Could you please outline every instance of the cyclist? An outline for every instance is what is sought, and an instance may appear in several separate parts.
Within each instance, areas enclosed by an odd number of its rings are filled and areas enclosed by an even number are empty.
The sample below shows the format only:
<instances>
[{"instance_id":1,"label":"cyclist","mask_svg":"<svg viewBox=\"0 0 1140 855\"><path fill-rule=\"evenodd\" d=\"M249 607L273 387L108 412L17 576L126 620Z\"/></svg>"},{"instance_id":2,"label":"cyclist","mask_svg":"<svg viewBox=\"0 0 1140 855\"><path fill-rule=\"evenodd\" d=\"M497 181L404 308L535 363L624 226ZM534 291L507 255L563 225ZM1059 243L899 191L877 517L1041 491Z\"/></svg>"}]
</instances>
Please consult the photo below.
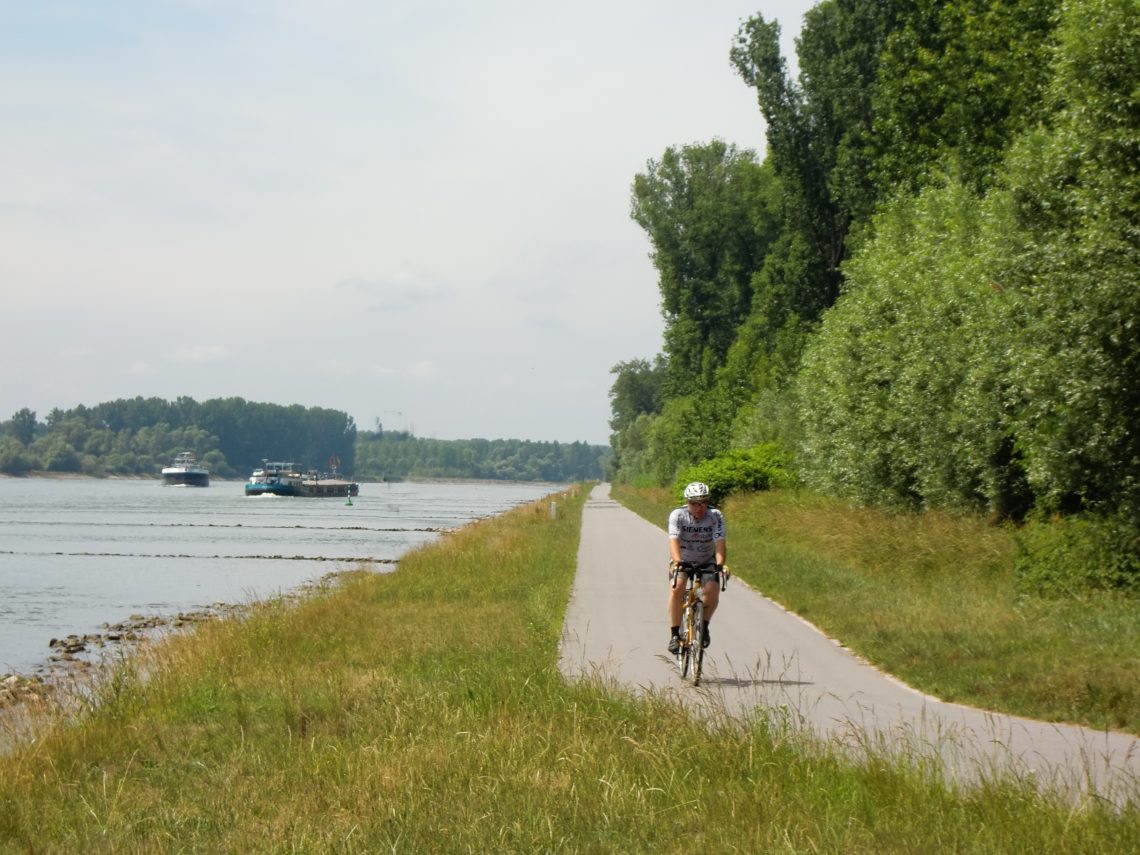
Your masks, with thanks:
<instances>
[{"instance_id":1,"label":"cyclist","mask_svg":"<svg viewBox=\"0 0 1140 855\"><path fill-rule=\"evenodd\" d=\"M723 571L726 558L725 522L721 510L709 506L710 492L706 483L694 482L687 485L683 491L684 505L671 511L668 522L669 549L671 558L670 570L675 572L683 562L699 566L714 563L718 571ZM676 584L671 586L668 598L668 614L670 625L669 653L675 654L680 647L679 630L684 603L684 579L678 579ZM707 648L710 642L709 623L717 607L720 589L714 576L705 576L703 588L705 604L702 646Z\"/></svg>"}]
</instances>

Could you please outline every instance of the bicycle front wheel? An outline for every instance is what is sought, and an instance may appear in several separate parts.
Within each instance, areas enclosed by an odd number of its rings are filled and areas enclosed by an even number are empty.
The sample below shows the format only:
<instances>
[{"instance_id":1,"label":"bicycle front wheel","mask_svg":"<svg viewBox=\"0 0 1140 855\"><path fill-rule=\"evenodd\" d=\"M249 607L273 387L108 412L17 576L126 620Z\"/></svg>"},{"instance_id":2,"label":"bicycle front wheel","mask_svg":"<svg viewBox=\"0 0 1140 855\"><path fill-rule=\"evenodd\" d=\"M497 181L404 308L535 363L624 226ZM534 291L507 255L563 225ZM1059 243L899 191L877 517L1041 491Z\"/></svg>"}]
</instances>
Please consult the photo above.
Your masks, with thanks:
<instances>
[{"instance_id":1,"label":"bicycle front wheel","mask_svg":"<svg viewBox=\"0 0 1140 855\"><path fill-rule=\"evenodd\" d=\"M692 625L690 653L692 661L691 668L693 685L698 686L700 682L704 651L703 642L704 621L703 616L703 602L699 601L695 604Z\"/></svg>"},{"instance_id":2,"label":"bicycle front wheel","mask_svg":"<svg viewBox=\"0 0 1140 855\"><path fill-rule=\"evenodd\" d=\"M691 644L690 643L691 634L689 630L690 622L690 613L687 607L682 615L682 620L679 634L680 640L680 644L677 655L678 665L680 669L682 680L686 679L689 671L690 663Z\"/></svg>"}]
</instances>

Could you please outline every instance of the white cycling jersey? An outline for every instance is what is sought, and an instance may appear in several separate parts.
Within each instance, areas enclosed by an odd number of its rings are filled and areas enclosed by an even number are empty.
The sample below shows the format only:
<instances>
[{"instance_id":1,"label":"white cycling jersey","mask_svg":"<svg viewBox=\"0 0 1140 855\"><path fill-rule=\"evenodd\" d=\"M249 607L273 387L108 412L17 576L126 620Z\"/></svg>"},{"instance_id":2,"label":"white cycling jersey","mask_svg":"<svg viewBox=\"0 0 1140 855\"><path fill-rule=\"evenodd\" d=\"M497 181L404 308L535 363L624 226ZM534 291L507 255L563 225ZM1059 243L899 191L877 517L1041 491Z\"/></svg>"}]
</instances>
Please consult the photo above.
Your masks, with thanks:
<instances>
[{"instance_id":1,"label":"white cycling jersey","mask_svg":"<svg viewBox=\"0 0 1140 855\"><path fill-rule=\"evenodd\" d=\"M708 507L702 519L698 520L693 516L686 505L675 509L670 513L668 524L668 534L670 538L676 538L679 542L682 561L697 564L704 564L715 560L715 547L716 541L725 539L725 524L723 515L719 509Z\"/></svg>"}]
</instances>

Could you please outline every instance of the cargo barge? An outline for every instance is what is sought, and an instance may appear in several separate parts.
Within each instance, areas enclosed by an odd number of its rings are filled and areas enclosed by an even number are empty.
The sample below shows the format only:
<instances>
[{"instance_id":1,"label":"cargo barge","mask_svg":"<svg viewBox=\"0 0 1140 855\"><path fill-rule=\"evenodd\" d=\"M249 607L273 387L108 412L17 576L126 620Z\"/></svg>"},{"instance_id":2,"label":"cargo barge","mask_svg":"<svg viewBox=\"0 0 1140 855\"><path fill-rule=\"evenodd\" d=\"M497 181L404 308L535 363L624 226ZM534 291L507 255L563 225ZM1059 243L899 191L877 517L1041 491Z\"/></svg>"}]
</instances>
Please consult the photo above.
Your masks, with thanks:
<instances>
[{"instance_id":1,"label":"cargo barge","mask_svg":"<svg viewBox=\"0 0 1140 855\"><path fill-rule=\"evenodd\" d=\"M294 462L264 460L262 466L254 470L244 488L245 496L326 497L350 497L359 495L359 483L343 477L336 472L322 473L312 469L302 473Z\"/></svg>"}]
</instances>

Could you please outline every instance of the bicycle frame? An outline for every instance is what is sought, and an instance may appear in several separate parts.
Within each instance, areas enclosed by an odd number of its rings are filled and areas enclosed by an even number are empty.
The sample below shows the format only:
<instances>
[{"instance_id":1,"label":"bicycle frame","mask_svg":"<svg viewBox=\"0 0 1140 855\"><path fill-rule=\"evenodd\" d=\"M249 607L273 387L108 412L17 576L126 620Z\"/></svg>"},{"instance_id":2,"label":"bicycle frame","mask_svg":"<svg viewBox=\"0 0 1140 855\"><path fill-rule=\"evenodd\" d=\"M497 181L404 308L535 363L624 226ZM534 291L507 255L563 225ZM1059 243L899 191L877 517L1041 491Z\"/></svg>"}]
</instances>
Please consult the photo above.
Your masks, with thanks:
<instances>
[{"instance_id":1,"label":"bicycle frame","mask_svg":"<svg viewBox=\"0 0 1140 855\"><path fill-rule=\"evenodd\" d=\"M677 662L683 680L690 676L695 687L700 683L704 651L702 643L704 620L704 585L710 575L725 589L727 579L712 562L699 565L684 562L678 569L671 571L672 585L676 586L678 573L685 573L685 592Z\"/></svg>"}]
</instances>

